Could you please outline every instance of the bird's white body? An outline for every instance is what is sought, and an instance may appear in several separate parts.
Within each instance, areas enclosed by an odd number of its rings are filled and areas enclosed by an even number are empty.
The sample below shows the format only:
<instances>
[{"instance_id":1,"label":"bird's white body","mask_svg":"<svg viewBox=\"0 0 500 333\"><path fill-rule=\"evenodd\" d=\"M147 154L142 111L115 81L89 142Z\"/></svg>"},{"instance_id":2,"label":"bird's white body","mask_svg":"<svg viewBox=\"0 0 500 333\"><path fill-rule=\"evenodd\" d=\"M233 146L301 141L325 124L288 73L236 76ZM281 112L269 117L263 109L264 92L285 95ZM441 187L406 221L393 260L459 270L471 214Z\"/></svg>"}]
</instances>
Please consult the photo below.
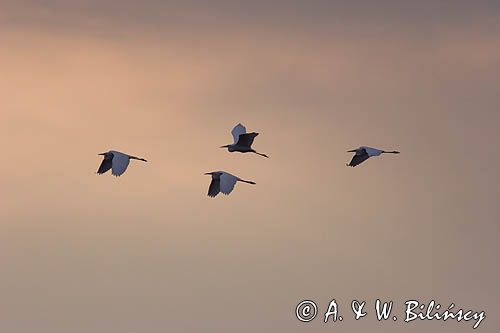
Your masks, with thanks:
<instances>
[{"instance_id":1,"label":"bird's white body","mask_svg":"<svg viewBox=\"0 0 500 333\"><path fill-rule=\"evenodd\" d=\"M350 163L346 165L349 166L354 167L365 161L370 157L379 156L384 153L399 154L399 152L397 151L387 151L375 148L364 146L360 147L356 149L350 150L347 152L354 152L355 154L352 159Z\"/></svg>"},{"instance_id":2,"label":"bird's white body","mask_svg":"<svg viewBox=\"0 0 500 333\"><path fill-rule=\"evenodd\" d=\"M237 152L246 153L251 152L265 157L269 157L265 154L263 154L256 151L251 147L255 138L259 133L254 132L250 133L246 133L246 129L240 122L232 129L231 133L233 137L233 144L221 146L221 148L227 148L229 152Z\"/></svg>"},{"instance_id":3,"label":"bird's white body","mask_svg":"<svg viewBox=\"0 0 500 333\"><path fill-rule=\"evenodd\" d=\"M216 171L214 172L206 173L207 175L211 175L212 179L211 183L209 187L208 196L214 197L220 192L226 195L228 195L234 190L235 184L239 181L251 184L256 184L252 181L244 180L229 173L224 171Z\"/></svg>"},{"instance_id":4,"label":"bird's white body","mask_svg":"<svg viewBox=\"0 0 500 333\"><path fill-rule=\"evenodd\" d=\"M111 150L107 152L99 154L105 156L97 172L98 174L102 174L106 172L111 168L112 175L117 177L122 175L127 169L130 162L130 159L134 159L143 161L147 162L145 159L126 154L115 150Z\"/></svg>"}]
</instances>

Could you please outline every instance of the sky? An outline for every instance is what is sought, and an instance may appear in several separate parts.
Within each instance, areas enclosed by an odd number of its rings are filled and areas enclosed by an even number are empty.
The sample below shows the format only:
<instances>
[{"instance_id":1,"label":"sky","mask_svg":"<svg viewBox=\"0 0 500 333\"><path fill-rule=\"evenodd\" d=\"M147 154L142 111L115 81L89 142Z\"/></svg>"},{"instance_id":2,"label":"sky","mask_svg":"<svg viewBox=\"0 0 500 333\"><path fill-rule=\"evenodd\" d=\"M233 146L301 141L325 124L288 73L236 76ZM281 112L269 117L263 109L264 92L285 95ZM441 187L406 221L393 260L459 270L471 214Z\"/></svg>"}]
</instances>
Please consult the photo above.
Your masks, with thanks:
<instances>
[{"instance_id":1,"label":"sky","mask_svg":"<svg viewBox=\"0 0 500 333\"><path fill-rule=\"evenodd\" d=\"M403 323L404 301L414 299L487 312L478 331L491 332L500 325L497 302L500 297L498 255L500 249L498 152L500 112L500 6L498 1L211 1L0 1L0 138L3 160L0 167L0 324L1 332L216 332L296 332L341 330L345 332L471 332L473 323L435 321ZM147 164L134 160L122 178L96 175L102 152L112 149L147 158ZM259 132L253 147L271 158L227 152L217 147L231 143L230 129L241 121L249 131ZM258 185L238 184L231 196L206 197L210 178L203 173L222 169ZM345 151L364 145L402 152L372 159L353 169L345 166L352 156ZM321 309L317 319L307 325L295 319L295 306L304 299L314 299ZM378 298L394 301L398 322L376 322L372 303ZM319 317L331 299L336 299L345 318L342 323L323 324ZM368 301L368 318L355 322L349 309L352 299Z\"/></svg>"}]
</instances>

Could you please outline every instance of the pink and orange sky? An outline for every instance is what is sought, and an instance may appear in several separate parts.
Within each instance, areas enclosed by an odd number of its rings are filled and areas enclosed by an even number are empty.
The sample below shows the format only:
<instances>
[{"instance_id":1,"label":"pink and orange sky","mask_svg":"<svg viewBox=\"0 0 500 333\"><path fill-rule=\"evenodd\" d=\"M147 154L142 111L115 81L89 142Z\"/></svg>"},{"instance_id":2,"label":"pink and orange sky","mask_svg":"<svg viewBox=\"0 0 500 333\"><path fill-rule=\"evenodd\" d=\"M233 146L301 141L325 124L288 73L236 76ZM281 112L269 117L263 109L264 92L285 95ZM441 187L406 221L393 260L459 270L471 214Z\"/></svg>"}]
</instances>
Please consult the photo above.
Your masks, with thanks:
<instances>
[{"instance_id":1,"label":"pink and orange sky","mask_svg":"<svg viewBox=\"0 0 500 333\"><path fill-rule=\"evenodd\" d=\"M471 332L472 324L451 322L378 323L373 315L359 323L350 318L339 324L299 323L293 313L298 302L308 297L324 305L334 297L348 313L351 299L393 299L402 313L402 302L412 298L486 311L486 319L477 331L493 332L498 326L500 228L498 154L500 111L500 4L494 1L215 1L148 1L0 1L0 139L3 159L0 168L0 331L8 333L211 332L300 332L341 330L345 332ZM99 153L113 148L149 159L149 164L133 163L123 177L97 176ZM230 197L207 198L208 177L202 173L222 169L257 182L256 186L239 186ZM260 133L254 148L270 155L270 159L227 152L217 147L231 142L230 129L239 122ZM352 156L345 151L362 145L401 150L402 154L373 159L354 169L345 166Z\"/></svg>"}]
</instances>

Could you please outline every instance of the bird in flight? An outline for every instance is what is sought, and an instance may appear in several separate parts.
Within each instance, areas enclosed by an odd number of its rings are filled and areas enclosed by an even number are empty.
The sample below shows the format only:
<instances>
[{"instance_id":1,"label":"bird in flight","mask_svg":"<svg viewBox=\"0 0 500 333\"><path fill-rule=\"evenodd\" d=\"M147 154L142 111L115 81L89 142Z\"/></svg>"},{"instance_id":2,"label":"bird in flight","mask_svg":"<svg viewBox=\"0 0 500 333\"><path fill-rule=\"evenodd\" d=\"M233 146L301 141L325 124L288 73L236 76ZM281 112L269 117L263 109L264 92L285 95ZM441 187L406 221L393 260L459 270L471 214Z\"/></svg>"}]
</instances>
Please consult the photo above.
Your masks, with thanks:
<instances>
[{"instance_id":1,"label":"bird in flight","mask_svg":"<svg viewBox=\"0 0 500 333\"><path fill-rule=\"evenodd\" d=\"M221 192L226 195L230 194L234 188L237 181L255 185L256 183L252 181L247 181L226 172L222 171L215 171L211 172L205 173L205 175L211 175L212 179L209 187L208 194L209 197L215 197Z\"/></svg>"},{"instance_id":2,"label":"bird in flight","mask_svg":"<svg viewBox=\"0 0 500 333\"><path fill-rule=\"evenodd\" d=\"M235 152L233 151L244 153L251 152L268 158L269 157L265 154L260 153L251 148L255 137L260 134L255 132L250 133L246 133L246 128L239 122L232 130L232 135L235 143L222 146L219 148L227 148L229 152Z\"/></svg>"},{"instance_id":3,"label":"bird in flight","mask_svg":"<svg viewBox=\"0 0 500 333\"><path fill-rule=\"evenodd\" d=\"M354 152L355 154L350 162L350 163L346 165L349 166L354 167L360 164L366 160L370 157L374 156L378 156L385 153L398 154L401 152L397 151L386 151L374 148L363 146L360 147L356 149L350 150L347 152Z\"/></svg>"},{"instance_id":4,"label":"bird in flight","mask_svg":"<svg viewBox=\"0 0 500 333\"><path fill-rule=\"evenodd\" d=\"M140 158L126 154L116 151L111 150L104 153L97 154L104 156L103 160L96 174L102 174L106 173L110 168L112 171L112 175L117 177L122 175L126 171L130 161L130 159L140 160L146 162L148 161L144 158Z\"/></svg>"}]
</instances>

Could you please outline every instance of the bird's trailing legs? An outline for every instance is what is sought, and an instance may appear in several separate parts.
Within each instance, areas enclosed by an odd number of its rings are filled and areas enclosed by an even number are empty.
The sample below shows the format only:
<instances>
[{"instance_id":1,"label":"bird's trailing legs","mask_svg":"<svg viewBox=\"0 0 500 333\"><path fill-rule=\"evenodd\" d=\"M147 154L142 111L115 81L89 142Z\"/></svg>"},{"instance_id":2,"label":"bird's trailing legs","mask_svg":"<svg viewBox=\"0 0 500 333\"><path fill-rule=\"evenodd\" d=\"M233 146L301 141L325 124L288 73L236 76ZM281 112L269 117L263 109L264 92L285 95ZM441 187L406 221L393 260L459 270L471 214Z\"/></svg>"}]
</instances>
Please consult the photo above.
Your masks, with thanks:
<instances>
[{"instance_id":1,"label":"bird's trailing legs","mask_svg":"<svg viewBox=\"0 0 500 333\"><path fill-rule=\"evenodd\" d=\"M147 160L143 158L139 158L134 156L129 156L130 159L133 159L142 161L147 162Z\"/></svg>"},{"instance_id":2,"label":"bird's trailing legs","mask_svg":"<svg viewBox=\"0 0 500 333\"><path fill-rule=\"evenodd\" d=\"M255 182L241 179L238 179L238 181L244 182L249 184L256 185L256 183Z\"/></svg>"},{"instance_id":3,"label":"bird's trailing legs","mask_svg":"<svg viewBox=\"0 0 500 333\"><path fill-rule=\"evenodd\" d=\"M257 151L254 150L250 151L256 154L264 157L269 158L269 156L265 154L257 152Z\"/></svg>"}]
</instances>

